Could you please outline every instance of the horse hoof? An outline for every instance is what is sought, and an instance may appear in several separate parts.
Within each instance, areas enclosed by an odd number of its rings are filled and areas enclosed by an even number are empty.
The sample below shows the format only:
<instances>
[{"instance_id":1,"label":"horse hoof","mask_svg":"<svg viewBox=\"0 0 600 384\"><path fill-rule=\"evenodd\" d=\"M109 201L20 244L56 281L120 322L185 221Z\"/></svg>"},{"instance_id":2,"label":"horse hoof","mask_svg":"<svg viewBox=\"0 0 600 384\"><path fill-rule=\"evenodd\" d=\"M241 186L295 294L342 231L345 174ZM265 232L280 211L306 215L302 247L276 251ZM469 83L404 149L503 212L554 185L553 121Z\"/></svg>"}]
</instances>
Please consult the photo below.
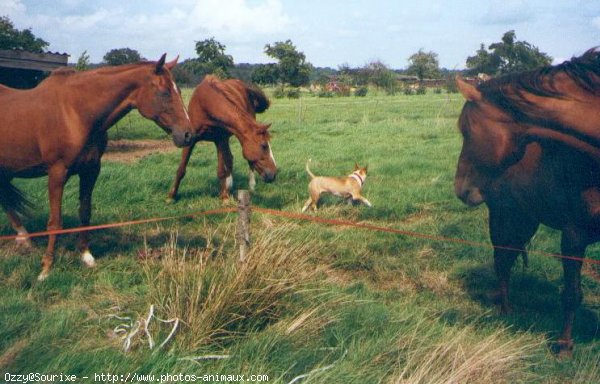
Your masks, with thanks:
<instances>
[{"instance_id":1,"label":"horse hoof","mask_svg":"<svg viewBox=\"0 0 600 384\"><path fill-rule=\"evenodd\" d=\"M572 339L568 340L560 339L554 343L551 347L552 352L560 358L572 358L574 346L574 343Z\"/></svg>"},{"instance_id":2,"label":"horse hoof","mask_svg":"<svg viewBox=\"0 0 600 384\"><path fill-rule=\"evenodd\" d=\"M38 276L37 278L38 282L42 282L43 281L49 276L49 272L47 271L42 271Z\"/></svg>"},{"instance_id":3,"label":"horse hoof","mask_svg":"<svg viewBox=\"0 0 600 384\"><path fill-rule=\"evenodd\" d=\"M96 266L95 259L91 253L90 254L89 250L87 250L82 254L81 259L85 266L89 268L92 268Z\"/></svg>"},{"instance_id":4,"label":"horse hoof","mask_svg":"<svg viewBox=\"0 0 600 384\"><path fill-rule=\"evenodd\" d=\"M33 246L32 242L28 239L17 239L15 243L16 245L19 249L28 250L33 248Z\"/></svg>"}]
</instances>

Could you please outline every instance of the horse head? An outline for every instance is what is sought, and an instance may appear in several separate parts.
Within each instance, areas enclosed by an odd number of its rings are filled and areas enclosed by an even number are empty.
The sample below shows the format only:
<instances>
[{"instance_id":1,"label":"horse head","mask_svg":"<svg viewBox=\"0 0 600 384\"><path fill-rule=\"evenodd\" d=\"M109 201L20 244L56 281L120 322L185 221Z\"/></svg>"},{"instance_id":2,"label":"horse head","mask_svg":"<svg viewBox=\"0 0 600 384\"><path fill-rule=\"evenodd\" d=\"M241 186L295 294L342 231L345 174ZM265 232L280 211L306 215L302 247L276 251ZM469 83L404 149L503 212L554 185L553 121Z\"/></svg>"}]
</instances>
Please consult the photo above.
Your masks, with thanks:
<instances>
[{"instance_id":1,"label":"horse head","mask_svg":"<svg viewBox=\"0 0 600 384\"><path fill-rule=\"evenodd\" d=\"M457 77L457 83L459 90L466 99L459 120L459 128L463 138L463 143L457 167L455 178L455 193L465 203L472 206L480 204L485 200L483 191L488 181L498 176L521 157L524 149L521 138L521 134L525 129L522 124L518 124L506 113L486 100L478 89Z\"/></svg>"},{"instance_id":2,"label":"horse head","mask_svg":"<svg viewBox=\"0 0 600 384\"><path fill-rule=\"evenodd\" d=\"M270 124L267 125L256 123L256 126L241 135L240 141L243 155L252 169L259 173L264 182L270 183L275 180L277 172L277 166L269 143L270 135L268 131Z\"/></svg>"},{"instance_id":3,"label":"horse head","mask_svg":"<svg viewBox=\"0 0 600 384\"><path fill-rule=\"evenodd\" d=\"M135 104L141 115L154 121L168 133L172 135L173 140L176 146L180 147L190 145L194 136L190 120L186 110L180 93L173 79L171 72L172 68L177 64L177 58L170 62L165 63L166 54L163 54L161 58L151 68L151 72L144 77L142 84L136 94Z\"/></svg>"}]
</instances>

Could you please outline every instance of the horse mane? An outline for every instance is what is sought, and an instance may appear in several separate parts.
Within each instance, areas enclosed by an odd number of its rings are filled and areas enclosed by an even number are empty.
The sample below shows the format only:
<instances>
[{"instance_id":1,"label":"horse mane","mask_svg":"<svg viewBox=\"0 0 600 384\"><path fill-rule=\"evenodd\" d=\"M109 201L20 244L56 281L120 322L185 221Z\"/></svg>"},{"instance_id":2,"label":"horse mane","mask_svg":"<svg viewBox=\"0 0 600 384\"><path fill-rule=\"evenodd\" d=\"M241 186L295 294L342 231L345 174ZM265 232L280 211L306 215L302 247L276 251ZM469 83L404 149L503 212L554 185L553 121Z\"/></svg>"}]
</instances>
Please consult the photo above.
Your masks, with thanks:
<instances>
[{"instance_id":1,"label":"horse mane","mask_svg":"<svg viewBox=\"0 0 600 384\"><path fill-rule=\"evenodd\" d=\"M260 88L252 84L244 84L246 88L247 95L249 100L254 107L255 113L262 113L267 110L270 106L270 101L264 93Z\"/></svg>"},{"instance_id":2,"label":"horse mane","mask_svg":"<svg viewBox=\"0 0 600 384\"><path fill-rule=\"evenodd\" d=\"M78 72L75 69L67 67L60 67L56 69L55 68L52 72L51 70L50 76L69 76Z\"/></svg>"},{"instance_id":3,"label":"horse mane","mask_svg":"<svg viewBox=\"0 0 600 384\"><path fill-rule=\"evenodd\" d=\"M600 96L600 52L596 48L592 48L579 57L575 57L556 66L547 66L535 70L506 75L480 83L477 88L486 100L502 109L511 113L515 119L522 121L537 122L545 120L545 111L538 110L534 104L524 98L526 93L542 97L548 97L561 98L566 96L556 88L556 80L558 75L565 74L578 86L584 91L596 96Z\"/></svg>"},{"instance_id":4,"label":"horse mane","mask_svg":"<svg viewBox=\"0 0 600 384\"><path fill-rule=\"evenodd\" d=\"M207 83L212 89L224 97L242 119L254 126L257 126L257 121L247 110L243 105L240 105L239 97L237 97L234 87L222 81L217 77L213 75L206 75L203 81ZM255 87L250 87L245 83L237 79L238 84L244 88L244 93L249 103L253 106L254 110L258 113L262 112L268 108L270 104L269 101L262 91ZM267 131L264 133L268 135Z\"/></svg>"}]
</instances>

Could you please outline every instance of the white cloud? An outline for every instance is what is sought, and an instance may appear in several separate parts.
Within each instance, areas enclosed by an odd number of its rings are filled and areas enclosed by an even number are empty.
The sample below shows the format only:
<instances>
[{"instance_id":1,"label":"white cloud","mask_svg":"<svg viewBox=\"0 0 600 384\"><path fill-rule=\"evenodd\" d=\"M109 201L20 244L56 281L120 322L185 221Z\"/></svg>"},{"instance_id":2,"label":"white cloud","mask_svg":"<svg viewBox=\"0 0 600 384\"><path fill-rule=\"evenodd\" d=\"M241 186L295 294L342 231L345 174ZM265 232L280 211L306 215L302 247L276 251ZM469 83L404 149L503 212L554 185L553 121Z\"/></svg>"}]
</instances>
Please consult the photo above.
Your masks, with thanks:
<instances>
[{"instance_id":1,"label":"white cloud","mask_svg":"<svg viewBox=\"0 0 600 384\"><path fill-rule=\"evenodd\" d=\"M2 0L0 3L0 16L8 15L10 17L14 15L22 14L26 12L26 7L21 0Z\"/></svg>"},{"instance_id":2,"label":"white cloud","mask_svg":"<svg viewBox=\"0 0 600 384\"><path fill-rule=\"evenodd\" d=\"M282 32L292 21L284 12L281 0L267 0L253 6L246 0L231 0L226 2L219 0L198 0L190 13L189 22L193 29L206 31L210 34L221 37L244 39L258 35L263 35Z\"/></svg>"},{"instance_id":3,"label":"white cloud","mask_svg":"<svg viewBox=\"0 0 600 384\"><path fill-rule=\"evenodd\" d=\"M509 25L526 22L530 21L535 15L530 5L527 1L519 0L495 0L490 3L486 12L484 12L481 18L481 22L484 24L490 24Z\"/></svg>"}]
</instances>

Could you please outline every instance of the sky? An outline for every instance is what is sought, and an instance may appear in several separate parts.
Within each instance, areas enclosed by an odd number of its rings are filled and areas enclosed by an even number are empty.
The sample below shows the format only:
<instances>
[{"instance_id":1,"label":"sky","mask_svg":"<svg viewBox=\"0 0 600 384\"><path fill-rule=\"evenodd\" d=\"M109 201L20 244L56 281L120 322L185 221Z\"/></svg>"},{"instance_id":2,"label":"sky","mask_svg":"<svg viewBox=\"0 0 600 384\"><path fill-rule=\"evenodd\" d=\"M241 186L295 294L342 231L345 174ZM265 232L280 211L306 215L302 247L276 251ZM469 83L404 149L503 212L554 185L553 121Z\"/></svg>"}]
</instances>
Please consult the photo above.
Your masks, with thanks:
<instances>
[{"instance_id":1,"label":"sky","mask_svg":"<svg viewBox=\"0 0 600 384\"><path fill-rule=\"evenodd\" d=\"M226 46L226 53L233 56L235 63L265 63L275 61L264 54L265 45L290 39L314 66L337 68L341 64L359 67L376 60L396 69L407 68L409 57L420 49L437 53L440 66L449 69L463 69L468 56L472 56L482 43L486 45L499 41L506 31L515 30L517 39L527 41L554 58L554 63L559 63L600 44L600 1L594 0L492 0L419 0L156 0L0 0L0 16L8 16L18 29L30 28L35 35L49 42L48 51L70 54L69 63L75 63L82 52L87 51L93 63L101 62L104 55L113 48L134 48L146 59L157 60L165 51L170 59L180 54L180 60L196 57L195 43L212 37Z\"/></svg>"}]
</instances>

